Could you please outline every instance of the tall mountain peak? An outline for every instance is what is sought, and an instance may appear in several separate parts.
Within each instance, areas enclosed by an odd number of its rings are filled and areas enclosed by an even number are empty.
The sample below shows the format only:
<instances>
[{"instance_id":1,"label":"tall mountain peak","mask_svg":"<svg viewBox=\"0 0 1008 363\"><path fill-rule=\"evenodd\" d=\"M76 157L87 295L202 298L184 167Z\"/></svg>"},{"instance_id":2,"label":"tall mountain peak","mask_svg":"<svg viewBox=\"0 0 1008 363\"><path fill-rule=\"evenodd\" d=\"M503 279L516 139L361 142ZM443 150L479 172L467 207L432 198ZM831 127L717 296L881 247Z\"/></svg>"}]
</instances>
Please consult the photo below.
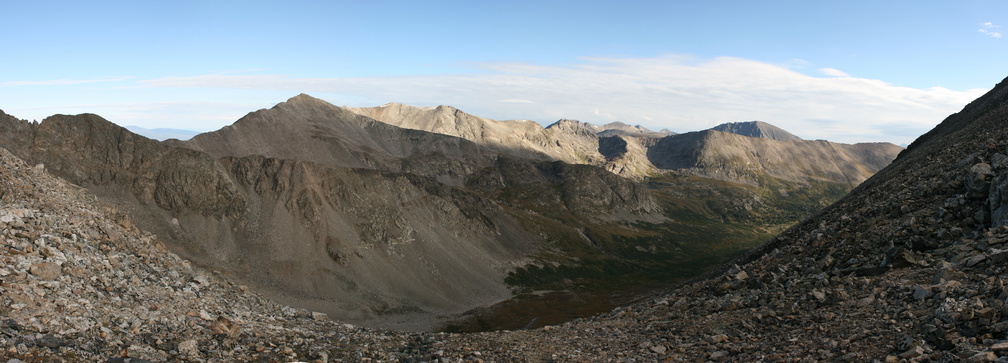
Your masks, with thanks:
<instances>
[{"instance_id":1,"label":"tall mountain peak","mask_svg":"<svg viewBox=\"0 0 1008 363\"><path fill-rule=\"evenodd\" d=\"M305 93L301 93L291 98L286 102L322 102L329 103L316 97L314 97L309 95Z\"/></svg>"},{"instance_id":2,"label":"tall mountain peak","mask_svg":"<svg viewBox=\"0 0 1008 363\"><path fill-rule=\"evenodd\" d=\"M588 123L573 119L563 118L546 127L547 129L555 127L580 128L584 128L593 130L597 127Z\"/></svg>"},{"instance_id":3,"label":"tall mountain peak","mask_svg":"<svg viewBox=\"0 0 1008 363\"><path fill-rule=\"evenodd\" d=\"M745 136L773 139L780 141L798 141L803 139L795 135L778 127L762 121L748 121L744 122L734 122L726 123L710 128L713 130L732 133Z\"/></svg>"}]
</instances>

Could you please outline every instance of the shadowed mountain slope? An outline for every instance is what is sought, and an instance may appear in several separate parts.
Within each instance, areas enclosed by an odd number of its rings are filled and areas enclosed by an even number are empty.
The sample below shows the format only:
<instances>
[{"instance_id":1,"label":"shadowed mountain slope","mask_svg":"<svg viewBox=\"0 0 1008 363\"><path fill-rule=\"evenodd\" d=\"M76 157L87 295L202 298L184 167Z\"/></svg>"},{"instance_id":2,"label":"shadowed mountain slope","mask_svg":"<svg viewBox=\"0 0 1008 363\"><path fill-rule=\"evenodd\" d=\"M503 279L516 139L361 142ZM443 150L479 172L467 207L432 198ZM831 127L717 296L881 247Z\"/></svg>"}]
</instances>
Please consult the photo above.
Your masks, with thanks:
<instances>
[{"instance_id":1,"label":"shadowed mountain slope","mask_svg":"<svg viewBox=\"0 0 1008 363\"><path fill-rule=\"evenodd\" d=\"M435 177L442 181L457 184L475 168L492 164L495 155L481 151L477 145L464 139L397 127L358 115L318 99L302 94L269 109L252 112L230 125L219 130L198 135L185 143L188 147L205 152L215 157L261 155L283 159L299 160L340 167L362 168L410 173Z\"/></svg>"},{"instance_id":2,"label":"shadowed mountain slope","mask_svg":"<svg viewBox=\"0 0 1008 363\"><path fill-rule=\"evenodd\" d=\"M413 329L431 329L438 315L449 315L509 298L513 294L505 282L505 275L545 245L550 233L567 233L586 224L661 220L659 209L645 188L591 166L572 166L529 160L509 166L492 184L483 178L478 188L491 191L512 186L515 177L536 174L541 178L520 181L524 189L538 188L544 191L539 197L572 223L544 234L521 222L535 213L513 208L464 187L469 174L487 175L508 160L463 139L397 128L323 105L305 107L297 103L314 101L296 98L273 109L284 117L262 110L221 131L198 138L198 145L218 155L157 142L138 136L95 115L54 116L35 124L0 114L0 142L31 163L44 163L52 172L88 189L132 215L140 226L157 234L175 251L189 259L239 278L268 296L356 322ZM338 164L373 166L369 168L346 167ZM330 155L335 150L348 151L341 155Z\"/></svg>"},{"instance_id":3,"label":"shadowed mountain slope","mask_svg":"<svg viewBox=\"0 0 1008 363\"><path fill-rule=\"evenodd\" d=\"M458 338L474 350L506 345L518 351L500 359L546 359L547 352L562 350L566 354L553 354L556 359L596 359L582 352L663 359L759 361L773 359L933 361L993 361L1008 355L1005 346L1008 318L1004 297L1008 294L1008 249L1008 206L1008 83L1007 79L910 145L894 162L834 204L702 280L680 286L643 303L619 309L587 321L537 331L485 334L475 338ZM459 345L454 341L433 347ZM579 339L563 340L576 334Z\"/></svg>"}]
</instances>

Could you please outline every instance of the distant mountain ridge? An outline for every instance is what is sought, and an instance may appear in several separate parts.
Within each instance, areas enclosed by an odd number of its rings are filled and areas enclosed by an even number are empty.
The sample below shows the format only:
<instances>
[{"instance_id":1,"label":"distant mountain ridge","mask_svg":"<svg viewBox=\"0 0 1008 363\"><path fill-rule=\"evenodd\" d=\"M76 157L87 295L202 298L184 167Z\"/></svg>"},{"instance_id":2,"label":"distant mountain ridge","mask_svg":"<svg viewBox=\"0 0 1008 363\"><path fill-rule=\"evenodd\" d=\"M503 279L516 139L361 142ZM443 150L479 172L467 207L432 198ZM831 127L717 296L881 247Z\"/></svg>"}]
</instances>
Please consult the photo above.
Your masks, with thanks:
<instances>
[{"instance_id":1,"label":"distant mountain ridge","mask_svg":"<svg viewBox=\"0 0 1008 363\"><path fill-rule=\"evenodd\" d=\"M656 132L639 125L631 126L621 122L617 121L599 126L595 126L597 134L604 137L607 136L616 136L621 135L632 136L655 137L661 137L674 134L674 133L666 129Z\"/></svg>"},{"instance_id":2,"label":"distant mountain ridge","mask_svg":"<svg viewBox=\"0 0 1008 363\"><path fill-rule=\"evenodd\" d=\"M887 164L903 148L890 143L863 143L851 145L821 141L806 141L782 129L762 121L726 123L709 129L726 133L716 134L703 131L677 134L668 131L654 132L642 127L616 122L598 126L576 120L562 119L545 127L530 121L498 121L474 116L448 106L422 108L393 103L373 108L345 108L352 112L394 125L464 138L474 142L494 145L502 151L523 154L540 154L560 161L598 166L622 176L640 178L671 171L692 173L728 181L752 184L764 173L800 183L811 179L836 181L856 185ZM778 152L798 149L802 152L782 154ZM737 138L727 134L739 135L747 138ZM747 140L754 138L773 141ZM785 145L780 142L797 142Z\"/></svg>"}]
</instances>

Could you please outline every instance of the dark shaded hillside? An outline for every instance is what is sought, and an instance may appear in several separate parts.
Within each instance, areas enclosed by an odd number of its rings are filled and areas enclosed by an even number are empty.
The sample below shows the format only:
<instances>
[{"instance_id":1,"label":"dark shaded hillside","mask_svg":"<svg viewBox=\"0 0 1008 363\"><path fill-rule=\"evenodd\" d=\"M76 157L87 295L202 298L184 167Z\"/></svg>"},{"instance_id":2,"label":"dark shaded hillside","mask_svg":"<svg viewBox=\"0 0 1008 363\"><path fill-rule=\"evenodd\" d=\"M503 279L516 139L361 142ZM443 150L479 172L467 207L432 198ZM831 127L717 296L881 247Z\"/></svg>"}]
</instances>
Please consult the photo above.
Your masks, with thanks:
<instances>
[{"instance_id":1,"label":"dark shaded hillside","mask_svg":"<svg viewBox=\"0 0 1008 363\"><path fill-rule=\"evenodd\" d=\"M87 188L131 214L140 226L157 234L175 251L198 264L226 272L278 300L327 312L342 319L429 330L436 316L456 313L509 298L512 293L504 276L545 245L545 239L601 221L610 222L663 219L648 190L593 166L562 167L528 159L502 169L495 155L466 140L412 130L398 131L394 127L370 121L362 128L328 126L328 134L384 132L378 142L397 146L384 157L391 162L375 169L340 167L332 158L313 162L262 156L250 151L248 155L215 157L200 151L159 143L136 135L92 114L74 116L53 116L36 125L4 115L0 142L31 163L44 163L52 172ZM452 184L466 184L467 174L494 174L507 184L537 170L547 170L543 178L525 181L545 189L563 191L551 217L572 221L561 230L531 231L526 221L536 213L500 205L500 200ZM417 137L421 145L430 140L431 153L410 151L417 146L384 138L396 132ZM446 179L441 163L467 170ZM350 155L364 161L375 161L383 156L360 152ZM475 190L494 190L507 185L493 185L490 180ZM337 119L315 118L315 122L341 122ZM465 151L463 156L453 156L459 146ZM261 144L265 147L278 147L284 144ZM310 144L299 143L305 152Z\"/></svg>"},{"instance_id":2,"label":"dark shaded hillside","mask_svg":"<svg viewBox=\"0 0 1008 363\"><path fill-rule=\"evenodd\" d=\"M1002 83L916 141L894 163L815 216L795 226L704 279L672 289L644 303L622 308L593 319L540 331L488 334L457 339L484 349L497 346L518 346L517 352L506 354L507 359L587 359L586 351L605 358L637 356L655 360L669 359L750 361L803 359L824 360L993 361L1008 355L1008 264L1008 145L1008 81ZM432 350L461 343L432 343ZM566 343L561 337L581 336Z\"/></svg>"}]
</instances>

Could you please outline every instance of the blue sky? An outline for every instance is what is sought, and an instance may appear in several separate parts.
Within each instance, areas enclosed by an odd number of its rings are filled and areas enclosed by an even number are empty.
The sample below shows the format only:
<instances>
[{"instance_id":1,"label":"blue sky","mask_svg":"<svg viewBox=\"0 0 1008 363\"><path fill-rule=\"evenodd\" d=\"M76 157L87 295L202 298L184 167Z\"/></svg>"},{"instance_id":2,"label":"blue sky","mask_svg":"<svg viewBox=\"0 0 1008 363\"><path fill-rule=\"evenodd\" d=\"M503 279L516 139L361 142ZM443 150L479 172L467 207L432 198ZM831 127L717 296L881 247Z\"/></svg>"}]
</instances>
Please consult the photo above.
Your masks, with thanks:
<instances>
[{"instance_id":1,"label":"blue sky","mask_svg":"<svg viewBox=\"0 0 1008 363\"><path fill-rule=\"evenodd\" d=\"M560 118L573 118L597 124L616 121L681 132L701 129L730 121L764 120L807 138L847 142L876 141L908 143L1008 75L1008 48L1001 34L1008 31L1008 3L995 1L765 1L551 1L395 1L258 2L254 1L54 1L0 2L4 30L1 34L0 109L19 118L39 120L54 113L96 113L122 125L210 130L230 124L248 112L267 107L303 92L342 106L369 106L398 102L421 106L448 104L477 115L497 119L529 119L548 124Z\"/></svg>"}]
</instances>

